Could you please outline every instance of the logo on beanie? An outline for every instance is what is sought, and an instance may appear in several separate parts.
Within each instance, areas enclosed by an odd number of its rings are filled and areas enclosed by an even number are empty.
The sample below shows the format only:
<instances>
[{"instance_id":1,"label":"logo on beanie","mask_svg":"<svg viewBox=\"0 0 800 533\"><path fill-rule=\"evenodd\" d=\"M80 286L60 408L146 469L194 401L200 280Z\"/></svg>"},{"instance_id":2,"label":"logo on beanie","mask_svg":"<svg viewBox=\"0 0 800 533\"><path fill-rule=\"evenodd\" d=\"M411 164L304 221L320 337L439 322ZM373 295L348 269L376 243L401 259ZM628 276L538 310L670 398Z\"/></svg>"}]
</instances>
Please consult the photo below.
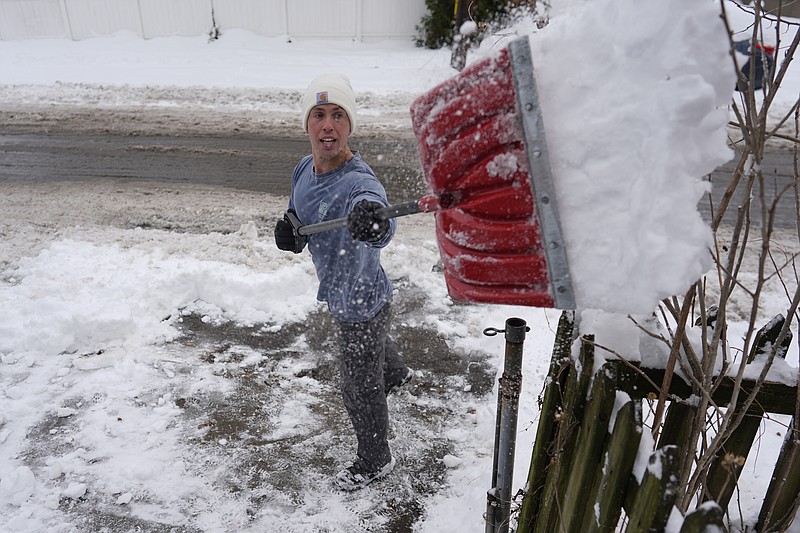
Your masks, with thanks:
<instances>
[{"instance_id":1,"label":"logo on beanie","mask_svg":"<svg viewBox=\"0 0 800 533\"><path fill-rule=\"evenodd\" d=\"M319 105L327 104L329 103L328 98L328 93L329 92L325 91L324 92L320 92L316 93L316 104Z\"/></svg>"}]
</instances>

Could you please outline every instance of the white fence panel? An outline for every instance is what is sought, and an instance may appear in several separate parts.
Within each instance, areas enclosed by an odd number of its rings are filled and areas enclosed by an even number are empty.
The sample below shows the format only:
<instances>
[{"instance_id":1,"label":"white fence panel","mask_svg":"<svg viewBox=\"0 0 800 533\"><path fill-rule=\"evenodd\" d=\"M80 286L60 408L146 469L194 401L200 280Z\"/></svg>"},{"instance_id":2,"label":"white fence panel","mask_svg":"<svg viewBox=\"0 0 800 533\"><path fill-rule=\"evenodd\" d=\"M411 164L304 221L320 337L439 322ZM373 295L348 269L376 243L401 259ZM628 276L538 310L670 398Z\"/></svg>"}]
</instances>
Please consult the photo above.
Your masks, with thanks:
<instances>
[{"instance_id":1,"label":"white fence panel","mask_svg":"<svg viewBox=\"0 0 800 533\"><path fill-rule=\"evenodd\" d=\"M223 32L228 29L245 29L260 35L269 36L283 35L288 33L286 6L289 0L213 0L214 16L217 25Z\"/></svg>"},{"instance_id":2,"label":"white fence panel","mask_svg":"<svg viewBox=\"0 0 800 533\"><path fill-rule=\"evenodd\" d=\"M120 30L133 31L145 38L175 35L196 36L210 33L214 22L221 31L238 28L249 30L259 35L269 36L288 35L294 38L376 40L388 38L411 38L416 35L416 26L426 11L425 0L253 0L0 0L0 39L22 39L40 37L65 37L77 39L110 34Z\"/></svg>"},{"instance_id":3,"label":"white fence panel","mask_svg":"<svg viewBox=\"0 0 800 533\"><path fill-rule=\"evenodd\" d=\"M144 38L180 35L185 36L196 36L210 33L212 28L211 7L211 0L138 0L140 8Z\"/></svg>"},{"instance_id":4,"label":"white fence panel","mask_svg":"<svg viewBox=\"0 0 800 533\"><path fill-rule=\"evenodd\" d=\"M337 38L357 38L357 0L291 0L288 4L288 14L289 34L294 37Z\"/></svg>"},{"instance_id":5,"label":"white fence panel","mask_svg":"<svg viewBox=\"0 0 800 533\"><path fill-rule=\"evenodd\" d=\"M69 31L64 19L60 0L0 0L0 38L7 40L28 38L33 36L38 37L69 37Z\"/></svg>"},{"instance_id":6,"label":"white fence panel","mask_svg":"<svg viewBox=\"0 0 800 533\"><path fill-rule=\"evenodd\" d=\"M72 38L78 40L92 37L112 34L121 30L127 30L135 32L141 36L143 33L137 0L65 0L66 7L69 19Z\"/></svg>"},{"instance_id":7,"label":"white fence panel","mask_svg":"<svg viewBox=\"0 0 800 533\"><path fill-rule=\"evenodd\" d=\"M364 41L368 41L385 38L413 38L416 34L416 28L427 11L424 0L399 2L395 0L362 0L362 26L363 30L362 37Z\"/></svg>"}]
</instances>

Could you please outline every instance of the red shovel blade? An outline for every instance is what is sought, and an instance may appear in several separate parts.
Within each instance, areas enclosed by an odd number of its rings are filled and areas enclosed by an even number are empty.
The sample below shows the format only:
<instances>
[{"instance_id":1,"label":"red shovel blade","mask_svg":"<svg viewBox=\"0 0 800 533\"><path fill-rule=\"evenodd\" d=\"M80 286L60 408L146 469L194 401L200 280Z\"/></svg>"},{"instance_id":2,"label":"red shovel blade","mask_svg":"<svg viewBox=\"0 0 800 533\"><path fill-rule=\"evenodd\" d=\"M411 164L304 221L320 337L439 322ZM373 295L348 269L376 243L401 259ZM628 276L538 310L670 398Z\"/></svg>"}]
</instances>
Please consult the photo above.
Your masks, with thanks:
<instances>
[{"instance_id":1,"label":"red shovel blade","mask_svg":"<svg viewBox=\"0 0 800 533\"><path fill-rule=\"evenodd\" d=\"M433 197L439 198L439 208L436 212L436 232L449 293L455 300L555 308L557 294L563 292L564 283L554 288L544 236L540 222L535 188L531 178L530 147L525 145L529 124L520 112L519 78L515 80L518 59L506 48L495 55L473 64L458 75L418 98L411 106L411 115L424 175ZM525 75L532 78L532 64L529 71Z\"/></svg>"}]
</instances>

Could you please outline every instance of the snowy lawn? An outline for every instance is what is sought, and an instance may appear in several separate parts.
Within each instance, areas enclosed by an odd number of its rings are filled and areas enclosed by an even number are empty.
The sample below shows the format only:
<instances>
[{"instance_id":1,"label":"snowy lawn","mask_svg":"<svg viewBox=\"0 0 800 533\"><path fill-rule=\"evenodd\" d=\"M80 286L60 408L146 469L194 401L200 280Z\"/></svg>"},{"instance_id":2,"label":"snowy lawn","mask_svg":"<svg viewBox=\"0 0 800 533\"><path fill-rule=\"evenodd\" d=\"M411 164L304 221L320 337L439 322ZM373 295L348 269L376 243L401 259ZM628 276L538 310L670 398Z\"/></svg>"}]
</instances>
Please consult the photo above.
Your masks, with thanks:
<instances>
[{"instance_id":1,"label":"snowy lawn","mask_svg":"<svg viewBox=\"0 0 800 533\"><path fill-rule=\"evenodd\" d=\"M396 284L395 337L417 374L412 388L391 397L392 445L400 466L390 479L353 496L335 491L329 475L350 459L354 444L338 393L336 356L327 315L314 299L314 275L307 258L286 256L273 247L265 220L280 211L286 199L224 190L111 184L4 186L1 229L4 237L2 302L13 314L1 325L3 415L0 437L4 451L2 491L8 525L18 531L126 530L130 529L196 531L271 530L278 522L285 531L405 530L421 519L438 519L427 509L439 499L462 498L466 491L479 505L491 466L494 418L492 392L504 341L482 336L484 327L502 327L507 318L520 315L533 327L526 351L526 407L531 413L547 367L556 311L453 304L446 295L441 274L433 270L438 258L429 217L409 218L386 253L386 267ZM533 419L521 421L520 448L530 450ZM480 524L478 508L463 515L464 524Z\"/></svg>"}]
</instances>

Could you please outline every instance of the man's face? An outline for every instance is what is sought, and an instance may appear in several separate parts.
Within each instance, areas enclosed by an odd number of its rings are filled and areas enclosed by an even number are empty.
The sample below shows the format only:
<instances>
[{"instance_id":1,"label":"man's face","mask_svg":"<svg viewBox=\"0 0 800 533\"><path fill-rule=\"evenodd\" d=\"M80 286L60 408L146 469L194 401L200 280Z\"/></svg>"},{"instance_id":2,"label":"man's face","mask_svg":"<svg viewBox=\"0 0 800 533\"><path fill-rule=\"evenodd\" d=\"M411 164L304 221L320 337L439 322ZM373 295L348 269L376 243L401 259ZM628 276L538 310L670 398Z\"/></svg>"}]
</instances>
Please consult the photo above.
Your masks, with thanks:
<instances>
[{"instance_id":1,"label":"man's face","mask_svg":"<svg viewBox=\"0 0 800 533\"><path fill-rule=\"evenodd\" d=\"M310 140L315 163L315 169L317 173L324 173L336 168L350 158L350 152L348 146L348 139L351 127L349 118L344 109L334 104L322 104L312 108L307 121L307 129Z\"/></svg>"}]
</instances>

